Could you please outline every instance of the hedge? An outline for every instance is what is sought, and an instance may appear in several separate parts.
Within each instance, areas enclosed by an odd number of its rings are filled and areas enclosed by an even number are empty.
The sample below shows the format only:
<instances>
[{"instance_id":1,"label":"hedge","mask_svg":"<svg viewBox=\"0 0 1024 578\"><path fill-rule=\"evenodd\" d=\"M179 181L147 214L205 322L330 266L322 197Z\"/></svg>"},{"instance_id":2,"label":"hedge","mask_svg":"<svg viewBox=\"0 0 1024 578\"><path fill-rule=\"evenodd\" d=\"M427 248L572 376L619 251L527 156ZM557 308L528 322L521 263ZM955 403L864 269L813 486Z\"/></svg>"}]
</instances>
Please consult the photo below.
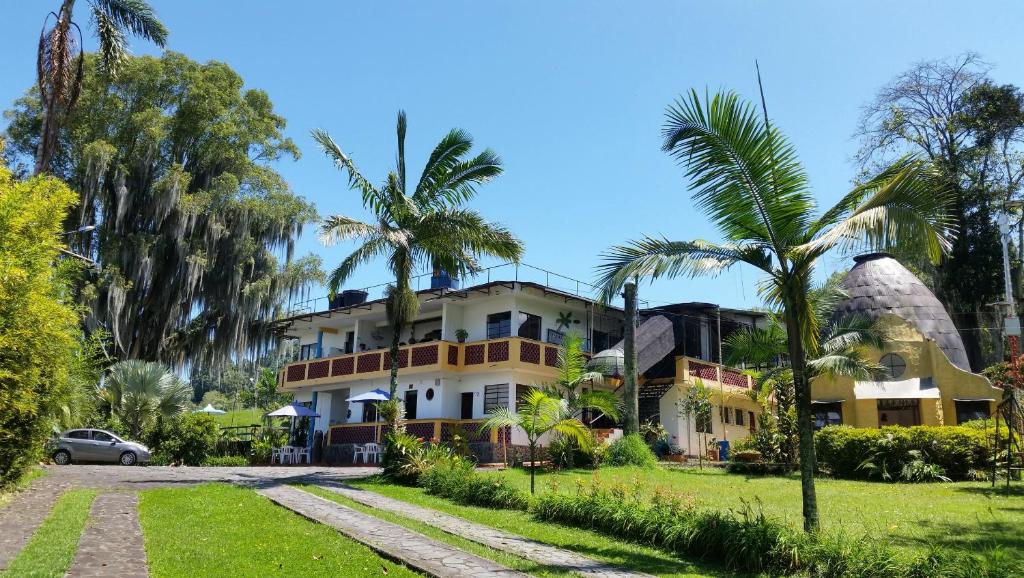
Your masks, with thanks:
<instances>
[{"instance_id":1,"label":"hedge","mask_svg":"<svg viewBox=\"0 0 1024 578\"><path fill-rule=\"evenodd\" d=\"M988 432L979 428L959 426L930 426L867 428L855 428L848 426L828 426L816 433L816 455L819 468L836 477L858 479L877 479L886 471L894 480L905 465L916 459L940 466L948 478L961 480L972 478L972 470L984 470L989 463L990 441ZM865 462L871 463L875 467L865 467Z\"/></svg>"}]
</instances>

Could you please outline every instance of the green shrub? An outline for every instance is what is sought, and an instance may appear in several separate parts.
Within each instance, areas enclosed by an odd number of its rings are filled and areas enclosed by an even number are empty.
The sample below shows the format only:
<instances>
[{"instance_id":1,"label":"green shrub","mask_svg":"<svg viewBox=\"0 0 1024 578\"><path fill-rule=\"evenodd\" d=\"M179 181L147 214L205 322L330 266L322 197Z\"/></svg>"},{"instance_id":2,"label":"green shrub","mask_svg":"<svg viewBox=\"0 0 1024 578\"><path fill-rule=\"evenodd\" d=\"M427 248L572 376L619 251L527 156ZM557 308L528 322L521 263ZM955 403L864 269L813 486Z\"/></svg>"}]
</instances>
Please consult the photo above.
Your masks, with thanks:
<instances>
[{"instance_id":1,"label":"green shrub","mask_svg":"<svg viewBox=\"0 0 1024 578\"><path fill-rule=\"evenodd\" d=\"M527 510L531 502L530 495L524 491L514 487L505 478L498 476L483 476L475 472L473 463L455 456L455 459L431 467L420 476L419 483L430 494L445 498L464 505L473 505L501 509Z\"/></svg>"},{"instance_id":2,"label":"green shrub","mask_svg":"<svg viewBox=\"0 0 1024 578\"><path fill-rule=\"evenodd\" d=\"M249 465L249 459L243 456L208 456L202 463L203 466L222 467L240 467Z\"/></svg>"},{"instance_id":3,"label":"green shrub","mask_svg":"<svg viewBox=\"0 0 1024 578\"><path fill-rule=\"evenodd\" d=\"M984 469L989 462L987 437L991 432L975 427L956 426L952 427L929 426L869 428L855 428L847 426L829 426L816 433L816 449L818 465L833 476L843 478L918 481L940 480L942 476L957 480L970 479L972 470Z\"/></svg>"},{"instance_id":4,"label":"green shrub","mask_svg":"<svg viewBox=\"0 0 1024 578\"><path fill-rule=\"evenodd\" d=\"M158 453L166 462L194 466L200 465L212 452L216 445L218 438L218 427L214 418L210 415L203 413L190 413L177 418L167 423L166 428L166 435Z\"/></svg>"},{"instance_id":5,"label":"green shrub","mask_svg":"<svg viewBox=\"0 0 1024 578\"><path fill-rule=\"evenodd\" d=\"M639 434L630 434L615 441L609 446L604 459L606 463L615 466L634 466L648 468L657 465L657 458Z\"/></svg>"}]
</instances>

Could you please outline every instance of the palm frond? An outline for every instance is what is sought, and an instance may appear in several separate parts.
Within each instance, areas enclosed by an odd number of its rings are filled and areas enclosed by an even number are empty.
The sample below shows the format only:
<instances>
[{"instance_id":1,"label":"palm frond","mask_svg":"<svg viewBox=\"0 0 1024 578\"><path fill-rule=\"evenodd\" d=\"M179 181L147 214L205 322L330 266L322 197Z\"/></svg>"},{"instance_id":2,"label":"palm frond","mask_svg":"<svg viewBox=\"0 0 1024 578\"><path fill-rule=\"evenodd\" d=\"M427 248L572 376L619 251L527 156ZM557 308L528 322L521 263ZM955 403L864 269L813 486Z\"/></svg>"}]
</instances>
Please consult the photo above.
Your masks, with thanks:
<instances>
[{"instance_id":1,"label":"palm frond","mask_svg":"<svg viewBox=\"0 0 1024 578\"><path fill-rule=\"evenodd\" d=\"M772 323L766 327L760 328L747 328L733 333L724 340L724 360L727 365L736 366L741 364L762 365L770 363L787 353L787 337L784 328L776 323Z\"/></svg>"},{"instance_id":2,"label":"palm frond","mask_svg":"<svg viewBox=\"0 0 1024 578\"><path fill-rule=\"evenodd\" d=\"M421 188L417 190L417 202L427 206L441 207L446 206L456 206L472 198L475 194L477 185L485 183L500 175L503 171L500 158L491 149L486 149L474 158L464 161L457 162L442 174L434 176Z\"/></svg>"},{"instance_id":3,"label":"palm frond","mask_svg":"<svg viewBox=\"0 0 1024 578\"><path fill-rule=\"evenodd\" d=\"M793 250L794 254L805 254L814 258L833 248L851 251L924 251L935 263L951 246L951 237L955 230L949 210L952 199L950 192L934 169L925 162L904 157L865 183L855 188L813 224L809 231L813 238Z\"/></svg>"},{"instance_id":4,"label":"palm frond","mask_svg":"<svg viewBox=\"0 0 1024 578\"><path fill-rule=\"evenodd\" d=\"M825 354L829 354L860 347L870 347L876 349L882 349L886 340L886 336L881 326L876 320L861 314L853 314L843 316L830 322L824 329L822 333L820 350Z\"/></svg>"},{"instance_id":5,"label":"palm frond","mask_svg":"<svg viewBox=\"0 0 1024 578\"><path fill-rule=\"evenodd\" d=\"M480 214L472 210L457 208L446 208L432 211L422 217L418 227L419 232L418 240L433 260L439 263L450 273L464 274L475 269L468 263L459 263L467 256L471 257L474 263L479 256L489 256L512 262L518 262L522 255L523 245L509 230L500 225L486 221Z\"/></svg>"},{"instance_id":6,"label":"palm frond","mask_svg":"<svg viewBox=\"0 0 1024 578\"><path fill-rule=\"evenodd\" d=\"M377 237L369 240L355 250L338 265L328 276L328 287L331 297L335 295L341 288L357 267L383 254L389 245L383 238Z\"/></svg>"},{"instance_id":7,"label":"palm frond","mask_svg":"<svg viewBox=\"0 0 1024 578\"><path fill-rule=\"evenodd\" d=\"M311 131L312 138L319 144L326 156L332 159L336 166L347 173L349 187L361 191L363 205L378 214L387 202L385 195L367 180L360 172L350 157L345 154L325 130L315 129Z\"/></svg>"},{"instance_id":8,"label":"palm frond","mask_svg":"<svg viewBox=\"0 0 1024 578\"><path fill-rule=\"evenodd\" d=\"M320 242L327 246L331 246L338 242L353 239L368 239L378 236L383 236L382 228L374 225L365 223L356 219L342 215L331 215L324 219L320 227Z\"/></svg>"},{"instance_id":9,"label":"palm frond","mask_svg":"<svg viewBox=\"0 0 1024 578\"><path fill-rule=\"evenodd\" d=\"M119 30L127 31L134 36L148 40L161 47L165 45L168 34L167 29L157 17L155 12L149 4L143 0L90 0L93 9L101 11Z\"/></svg>"},{"instance_id":10,"label":"palm frond","mask_svg":"<svg viewBox=\"0 0 1024 578\"><path fill-rule=\"evenodd\" d=\"M98 64L101 71L111 77L115 75L127 53L127 41L123 30L102 10L96 5L91 6L93 29L98 40L100 57Z\"/></svg>"},{"instance_id":11,"label":"palm frond","mask_svg":"<svg viewBox=\"0 0 1024 578\"><path fill-rule=\"evenodd\" d=\"M581 407L596 411L604 414L613 420L618 422L623 405L622 400L610 391L599 391L580 392L577 403Z\"/></svg>"},{"instance_id":12,"label":"palm frond","mask_svg":"<svg viewBox=\"0 0 1024 578\"><path fill-rule=\"evenodd\" d=\"M628 280L637 277L657 278L664 277L672 278L684 275L691 277L715 275L739 262L745 262L767 272L771 271L771 256L764 246L753 244L716 244L701 240L685 242L645 237L625 245L612 247L600 255L604 262L598 265L598 284L602 289L602 299L607 302L614 298Z\"/></svg>"},{"instance_id":13,"label":"palm frond","mask_svg":"<svg viewBox=\"0 0 1024 578\"><path fill-rule=\"evenodd\" d=\"M794 148L778 130L765 124L755 109L731 91L701 98L696 91L691 91L687 98L680 98L666 113L663 150L672 154L682 165L696 192L694 198L699 208L704 211L730 241L748 240L771 245L778 254L802 236L815 203L807 188L807 178L796 157Z\"/></svg>"}]
</instances>

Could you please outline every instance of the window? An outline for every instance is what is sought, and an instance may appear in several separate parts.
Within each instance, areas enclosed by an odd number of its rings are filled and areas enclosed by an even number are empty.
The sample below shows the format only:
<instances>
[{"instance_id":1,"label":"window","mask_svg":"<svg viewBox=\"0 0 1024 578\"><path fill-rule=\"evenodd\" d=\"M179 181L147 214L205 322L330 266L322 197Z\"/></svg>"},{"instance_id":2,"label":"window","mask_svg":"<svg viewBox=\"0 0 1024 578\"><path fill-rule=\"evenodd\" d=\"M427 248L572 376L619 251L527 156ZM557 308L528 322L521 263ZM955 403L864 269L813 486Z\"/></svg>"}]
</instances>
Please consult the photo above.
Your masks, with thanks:
<instances>
[{"instance_id":1,"label":"window","mask_svg":"<svg viewBox=\"0 0 1024 578\"><path fill-rule=\"evenodd\" d=\"M494 384L485 386L484 397L484 414L491 414L496 408L505 407L507 408L509 403L509 384Z\"/></svg>"},{"instance_id":2,"label":"window","mask_svg":"<svg viewBox=\"0 0 1024 578\"><path fill-rule=\"evenodd\" d=\"M487 315L487 339L493 339L511 336L511 312L504 312Z\"/></svg>"},{"instance_id":3,"label":"window","mask_svg":"<svg viewBox=\"0 0 1024 578\"><path fill-rule=\"evenodd\" d=\"M561 345L563 342L566 333L549 328L547 331L547 342L556 345Z\"/></svg>"},{"instance_id":4,"label":"window","mask_svg":"<svg viewBox=\"0 0 1024 578\"><path fill-rule=\"evenodd\" d=\"M89 430L76 430L68 433L67 438L74 439L89 439Z\"/></svg>"},{"instance_id":5,"label":"window","mask_svg":"<svg viewBox=\"0 0 1024 578\"><path fill-rule=\"evenodd\" d=\"M609 334L605 332L597 330L592 330L593 338L594 352L599 352L609 348L614 344L611 342Z\"/></svg>"},{"instance_id":6,"label":"window","mask_svg":"<svg viewBox=\"0 0 1024 578\"><path fill-rule=\"evenodd\" d=\"M987 419L990 415L990 402L987 400L955 400L955 405L958 425L962 424L969 421Z\"/></svg>"},{"instance_id":7,"label":"window","mask_svg":"<svg viewBox=\"0 0 1024 578\"><path fill-rule=\"evenodd\" d=\"M520 326L519 324L518 335L520 337L539 341L541 337L541 317L536 315L531 314L519 311L519 316Z\"/></svg>"},{"instance_id":8,"label":"window","mask_svg":"<svg viewBox=\"0 0 1024 578\"><path fill-rule=\"evenodd\" d=\"M305 360L313 359L316 357L317 349L317 343L302 345L300 349L300 353L299 360Z\"/></svg>"},{"instance_id":9,"label":"window","mask_svg":"<svg viewBox=\"0 0 1024 578\"><path fill-rule=\"evenodd\" d=\"M525 397L533 388L527 385L520 384L516 384L516 410L517 412L521 410L523 404L523 400Z\"/></svg>"},{"instance_id":10,"label":"window","mask_svg":"<svg viewBox=\"0 0 1024 578\"><path fill-rule=\"evenodd\" d=\"M739 426L744 426L744 411L738 408L735 411L735 424Z\"/></svg>"},{"instance_id":11,"label":"window","mask_svg":"<svg viewBox=\"0 0 1024 578\"><path fill-rule=\"evenodd\" d=\"M750 411L752 412L748 412L748 416L749 418L748 422L749 424L749 428L752 433L756 431L756 420L754 412Z\"/></svg>"},{"instance_id":12,"label":"window","mask_svg":"<svg viewBox=\"0 0 1024 578\"><path fill-rule=\"evenodd\" d=\"M730 408L722 407L720 410L720 412L722 419L725 424L730 424L730 412L731 412Z\"/></svg>"},{"instance_id":13,"label":"window","mask_svg":"<svg viewBox=\"0 0 1024 578\"><path fill-rule=\"evenodd\" d=\"M894 353L888 353L882 356L879 363L884 367L890 379L897 379L904 374L907 365L905 360L900 356Z\"/></svg>"},{"instance_id":14,"label":"window","mask_svg":"<svg viewBox=\"0 0 1024 578\"><path fill-rule=\"evenodd\" d=\"M115 441L113 437L109 434L105 432L99 431L93 431L92 438L95 441L106 442L110 442Z\"/></svg>"},{"instance_id":15,"label":"window","mask_svg":"<svg viewBox=\"0 0 1024 578\"><path fill-rule=\"evenodd\" d=\"M819 403L815 402L812 406L812 410L814 417L814 426L816 431L828 425L840 425L843 423L842 418L842 402L831 402Z\"/></svg>"},{"instance_id":16,"label":"window","mask_svg":"<svg viewBox=\"0 0 1024 578\"><path fill-rule=\"evenodd\" d=\"M364 403L363 416L363 422L376 422L378 418L377 403Z\"/></svg>"}]
</instances>

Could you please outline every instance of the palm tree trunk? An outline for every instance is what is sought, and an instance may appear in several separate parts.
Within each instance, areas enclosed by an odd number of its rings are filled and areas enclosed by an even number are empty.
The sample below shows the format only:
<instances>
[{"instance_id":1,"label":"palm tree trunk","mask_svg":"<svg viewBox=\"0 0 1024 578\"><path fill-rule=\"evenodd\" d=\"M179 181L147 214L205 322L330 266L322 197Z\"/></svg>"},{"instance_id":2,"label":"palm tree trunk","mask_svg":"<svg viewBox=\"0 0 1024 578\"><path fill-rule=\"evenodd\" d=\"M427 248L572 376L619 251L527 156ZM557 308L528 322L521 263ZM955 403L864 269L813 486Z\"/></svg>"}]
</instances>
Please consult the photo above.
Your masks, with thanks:
<instances>
[{"instance_id":1,"label":"palm tree trunk","mask_svg":"<svg viewBox=\"0 0 1024 578\"><path fill-rule=\"evenodd\" d=\"M814 477L816 462L814 442L814 433L811 410L811 397L810 386L805 369L805 353L800 331L800 325L795 318L798 307L787 304L786 313L787 337L796 401L798 429L803 514L805 531L816 531L819 525L819 518Z\"/></svg>"},{"instance_id":2,"label":"palm tree trunk","mask_svg":"<svg viewBox=\"0 0 1024 578\"><path fill-rule=\"evenodd\" d=\"M637 301L637 287L634 282L625 283L624 291L626 314L624 353L624 389L625 417L623 430L625 435L639 432L638 411L638 385L636 341Z\"/></svg>"},{"instance_id":3,"label":"palm tree trunk","mask_svg":"<svg viewBox=\"0 0 1024 578\"><path fill-rule=\"evenodd\" d=\"M531 464L530 469L530 487L531 495L535 493L535 469L536 465L535 452L536 442L532 441L530 444L530 460Z\"/></svg>"}]
</instances>

